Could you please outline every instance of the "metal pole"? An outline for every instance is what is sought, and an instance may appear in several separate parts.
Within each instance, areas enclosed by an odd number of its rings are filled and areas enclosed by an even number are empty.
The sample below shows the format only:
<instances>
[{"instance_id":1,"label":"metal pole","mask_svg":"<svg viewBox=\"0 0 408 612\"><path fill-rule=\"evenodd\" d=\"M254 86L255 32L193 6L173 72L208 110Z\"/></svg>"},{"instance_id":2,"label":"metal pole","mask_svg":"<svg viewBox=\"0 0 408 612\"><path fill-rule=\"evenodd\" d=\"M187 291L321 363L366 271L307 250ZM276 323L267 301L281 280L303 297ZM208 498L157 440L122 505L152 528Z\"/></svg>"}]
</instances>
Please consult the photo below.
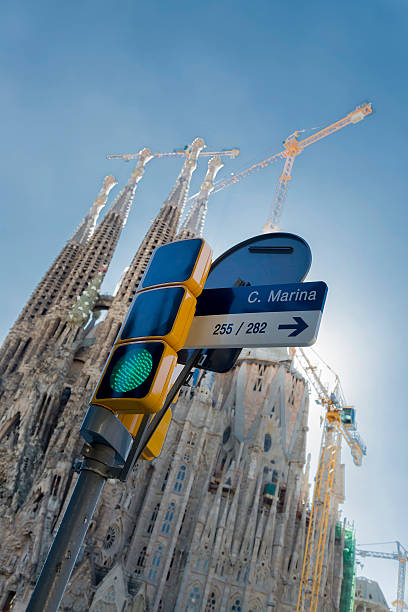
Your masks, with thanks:
<instances>
[{"instance_id":1,"label":"metal pole","mask_svg":"<svg viewBox=\"0 0 408 612\"><path fill-rule=\"evenodd\" d=\"M150 439L177 393L190 374L192 367L196 366L201 357L201 348L193 352L168 394L164 405L149 425L149 416L144 418L131 447L131 436L110 411L99 406L90 406L80 432L87 442L82 452L86 458L81 467L80 475L30 600L25 612L57 612L60 603L69 580L96 506L107 478L119 478L124 481ZM125 463L121 471L114 467L119 457ZM94 441L106 441L109 446Z\"/></svg>"},{"instance_id":2,"label":"metal pole","mask_svg":"<svg viewBox=\"0 0 408 612\"><path fill-rule=\"evenodd\" d=\"M167 395L163 407L159 410L149 424L149 418L143 420L136 435L124 466L118 477L121 481L125 482L129 474L156 430L168 409L179 391L190 375L192 368L198 364L202 353L202 349L196 349L192 354L186 363L183 369L172 386Z\"/></svg>"},{"instance_id":3,"label":"metal pole","mask_svg":"<svg viewBox=\"0 0 408 612\"><path fill-rule=\"evenodd\" d=\"M27 608L25 612L56 612L58 608L76 561L79 552L107 477L104 473L104 465L97 460L85 461L74 490L36 585ZM100 445L99 451L114 456L115 451L108 447Z\"/></svg>"}]
</instances>

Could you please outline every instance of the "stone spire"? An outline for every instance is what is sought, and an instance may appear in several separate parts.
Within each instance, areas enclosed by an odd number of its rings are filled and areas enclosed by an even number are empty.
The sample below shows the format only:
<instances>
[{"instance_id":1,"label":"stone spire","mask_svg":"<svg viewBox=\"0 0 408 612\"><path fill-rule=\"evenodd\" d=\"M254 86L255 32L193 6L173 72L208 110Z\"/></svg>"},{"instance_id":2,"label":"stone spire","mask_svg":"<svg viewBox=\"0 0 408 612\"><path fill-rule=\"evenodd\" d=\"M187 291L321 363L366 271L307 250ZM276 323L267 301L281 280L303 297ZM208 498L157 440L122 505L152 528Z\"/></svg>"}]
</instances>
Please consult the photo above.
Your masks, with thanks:
<instances>
[{"instance_id":1,"label":"stone spire","mask_svg":"<svg viewBox=\"0 0 408 612\"><path fill-rule=\"evenodd\" d=\"M106 177L102 188L89 212L36 289L6 340L0 352L0 371L9 372L26 357L28 344L32 341L33 334L39 333L41 341L30 349L30 360L41 353L44 343L55 334L55 325L63 329L69 321L72 338L76 332L72 328L82 317L72 317L72 310L79 296L83 295L83 301L87 301L87 290L95 294L94 279L99 288L111 260L131 206L137 185L143 174L145 164L153 157L148 148L140 151L138 163L127 184L116 199L100 224L95 228L97 217L105 203L109 192L116 182L112 176Z\"/></svg>"},{"instance_id":2,"label":"stone spire","mask_svg":"<svg viewBox=\"0 0 408 612\"><path fill-rule=\"evenodd\" d=\"M32 321L37 318L46 314L59 296L61 288L69 277L75 264L83 255L87 238L91 235L94 228L97 217L105 202L110 189L117 183L113 176L109 176L104 179L103 186L88 213L41 280L34 291L26 304L17 321L17 325L25 321Z\"/></svg>"},{"instance_id":3,"label":"stone spire","mask_svg":"<svg viewBox=\"0 0 408 612\"><path fill-rule=\"evenodd\" d=\"M145 166L154 156L150 149L144 148L139 153L138 161L136 167L128 181L128 183L118 196L112 206L110 210L119 214L123 220L123 225L125 224L132 204L136 188L143 175Z\"/></svg>"},{"instance_id":4,"label":"stone spire","mask_svg":"<svg viewBox=\"0 0 408 612\"><path fill-rule=\"evenodd\" d=\"M181 171L178 176L175 184L170 193L152 224L134 257L132 262L124 276L115 298L115 302L123 305L125 312L131 302L134 294L143 274L154 248L168 242L174 240L181 215L183 211L188 194L191 178L196 167L199 154L205 144L201 138L196 138L188 149L188 154Z\"/></svg>"},{"instance_id":5,"label":"stone spire","mask_svg":"<svg viewBox=\"0 0 408 612\"><path fill-rule=\"evenodd\" d=\"M185 219L180 227L177 237L178 240L190 239L195 237L202 236L207 212L207 205L209 197L214 188L214 180L218 172L224 165L220 158L216 156L209 160L207 172L199 193L193 203L187 214Z\"/></svg>"},{"instance_id":6,"label":"stone spire","mask_svg":"<svg viewBox=\"0 0 408 612\"><path fill-rule=\"evenodd\" d=\"M187 149L186 160L173 188L162 206L175 206L180 210L180 216L183 212L187 198L192 174L196 168L198 157L202 149L206 146L204 140L197 137Z\"/></svg>"},{"instance_id":7,"label":"stone spire","mask_svg":"<svg viewBox=\"0 0 408 612\"><path fill-rule=\"evenodd\" d=\"M126 222L134 197L137 185L143 175L145 165L154 157L149 149L145 148L139 154L139 158L135 169L132 173L126 185L115 200L102 221L88 241L83 256L76 262L68 281L61 290L61 296L71 307L74 300L83 292L102 268L106 272L113 255L122 230Z\"/></svg>"},{"instance_id":8,"label":"stone spire","mask_svg":"<svg viewBox=\"0 0 408 612\"><path fill-rule=\"evenodd\" d=\"M99 193L87 215L86 215L77 229L74 233L69 242L79 243L77 244L85 245L95 230L97 220L102 209L105 205L109 194L111 190L117 183L116 178L109 174L104 180L103 185Z\"/></svg>"}]
</instances>

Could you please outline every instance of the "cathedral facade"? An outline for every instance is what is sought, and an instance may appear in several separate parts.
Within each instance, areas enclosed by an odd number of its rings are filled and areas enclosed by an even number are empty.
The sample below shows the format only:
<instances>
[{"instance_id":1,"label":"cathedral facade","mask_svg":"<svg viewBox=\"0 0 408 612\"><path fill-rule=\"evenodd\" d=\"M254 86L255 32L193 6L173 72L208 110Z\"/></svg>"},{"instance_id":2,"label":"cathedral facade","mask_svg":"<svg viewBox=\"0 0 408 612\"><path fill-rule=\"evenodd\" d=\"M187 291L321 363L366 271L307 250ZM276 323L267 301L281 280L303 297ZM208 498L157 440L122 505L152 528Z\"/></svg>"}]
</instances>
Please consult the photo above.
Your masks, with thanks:
<instances>
[{"instance_id":1,"label":"cathedral facade","mask_svg":"<svg viewBox=\"0 0 408 612\"><path fill-rule=\"evenodd\" d=\"M309 397L307 385L286 350L244 350L232 371L224 375L197 370L172 407L172 420L161 456L151 462L139 461L126 483L108 480L61 605L61 610L105 612L140 611L295 611L310 511L310 489L306 444ZM127 269L113 298L98 292L135 196L137 186L153 154L145 148L128 182L98 225L97 218L116 180L108 176L88 214L36 288L7 337L0 352L0 524L2 543L0 554L0 610L24 611L76 480L72 465L82 446L78 430L95 384L154 248L169 241L194 237L202 233L208 200L216 173L222 165L218 157L211 160L200 193L181 226L180 220L203 141L197 138L191 145L181 172ZM342 469L339 463L336 494L331 510L320 592L320 611L338 611L341 593L343 540L335 526L342 497Z\"/></svg>"}]
</instances>

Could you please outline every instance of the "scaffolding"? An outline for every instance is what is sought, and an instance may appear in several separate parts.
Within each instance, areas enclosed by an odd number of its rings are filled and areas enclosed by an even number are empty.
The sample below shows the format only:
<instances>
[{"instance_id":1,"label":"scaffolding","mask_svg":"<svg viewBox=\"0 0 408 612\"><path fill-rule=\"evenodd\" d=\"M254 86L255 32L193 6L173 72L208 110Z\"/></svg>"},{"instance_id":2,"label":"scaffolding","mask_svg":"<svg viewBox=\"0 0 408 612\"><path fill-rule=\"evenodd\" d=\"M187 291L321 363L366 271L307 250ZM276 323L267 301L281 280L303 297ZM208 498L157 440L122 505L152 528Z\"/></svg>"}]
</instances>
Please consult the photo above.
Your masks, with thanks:
<instances>
[{"instance_id":1,"label":"scaffolding","mask_svg":"<svg viewBox=\"0 0 408 612\"><path fill-rule=\"evenodd\" d=\"M355 563L356 551L355 538L354 529L349 525L345 525L344 530L343 564L343 574L341 591L339 612L353 612L354 608L356 577L356 561ZM342 526L341 523L336 523L336 534L342 530Z\"/></svg>"}]
</instances>

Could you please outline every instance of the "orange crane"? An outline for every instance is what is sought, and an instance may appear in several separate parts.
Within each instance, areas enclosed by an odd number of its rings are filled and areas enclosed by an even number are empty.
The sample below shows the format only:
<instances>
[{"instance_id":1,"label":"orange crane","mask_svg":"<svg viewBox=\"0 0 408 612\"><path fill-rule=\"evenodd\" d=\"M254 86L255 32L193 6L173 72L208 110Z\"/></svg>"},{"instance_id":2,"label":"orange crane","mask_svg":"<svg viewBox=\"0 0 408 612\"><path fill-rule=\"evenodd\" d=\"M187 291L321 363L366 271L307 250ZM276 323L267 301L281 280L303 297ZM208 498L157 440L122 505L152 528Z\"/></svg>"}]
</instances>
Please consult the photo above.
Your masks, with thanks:
<instances>
[{"instance_id":1,"label":"orange crane","mask_svg":"<svg viewBox=\"0 0 408 612\"><path fill-rule=\"evenodd\" d=\"M305 547L299 590L297 606L297 612L316 612L318 608L327 532L334 489L337 461L342 439L345 439L351 450L354 463L360 467L362 463L362 456L366 454L366 447L356 430L355 419L355 409L350 406L346 406L338 376L329 368L335 378L333 392L329 392L327 385L323 384L316 367L310 361L303 349L299 349L296 354L302 368L318 395L318 401L325 409L324 421L319 458Z\"/></svg>"},{"instance_id":2,"label":"orange crane","mask_svg":"<svg viewBox=\"0 0 408 612\"><path fill-rule=\"evenodd\" d=\"M224 149L221 151L212 152L208 151L200 151L200 157L224 156L228 157L232 159L236 158L240 153L240 148L234 148L232 149ZM189 157L189 147L187 146L182 149L178 150L176 149L171 152L160 153L160 152L153 153L153 156L157 158L170 157ZM139 153L132 153L130 154L109 154L105 157L108 159L122 159L126 161L129 161L133 159L137 159L139 157Z\"/></svg>"},{"instance_id":3,"label":"orange crane","mask_svg":"<svg viewBox=\"0 0 408 612\"><path fill-rule=\"evenodd\" d=\"M285 159L284 167L275 194L269 218L263 230L265 233L278 230L281 215L287 192L293 166L294 160L304 149L327 136L336 132L348 125L358 123L373 112L372 104L368 102L358 106L351 112L341 119L325 128L302 140L297 140L301 131L296 131L287 138L284 142L284 149L278 153L267 158L227 178L214 183L213 194L231 185L238 182L247 176L268 166L280 159ZM188 199L195 200L199 194L195 194Z\"/></svg>"}]
</instances>

